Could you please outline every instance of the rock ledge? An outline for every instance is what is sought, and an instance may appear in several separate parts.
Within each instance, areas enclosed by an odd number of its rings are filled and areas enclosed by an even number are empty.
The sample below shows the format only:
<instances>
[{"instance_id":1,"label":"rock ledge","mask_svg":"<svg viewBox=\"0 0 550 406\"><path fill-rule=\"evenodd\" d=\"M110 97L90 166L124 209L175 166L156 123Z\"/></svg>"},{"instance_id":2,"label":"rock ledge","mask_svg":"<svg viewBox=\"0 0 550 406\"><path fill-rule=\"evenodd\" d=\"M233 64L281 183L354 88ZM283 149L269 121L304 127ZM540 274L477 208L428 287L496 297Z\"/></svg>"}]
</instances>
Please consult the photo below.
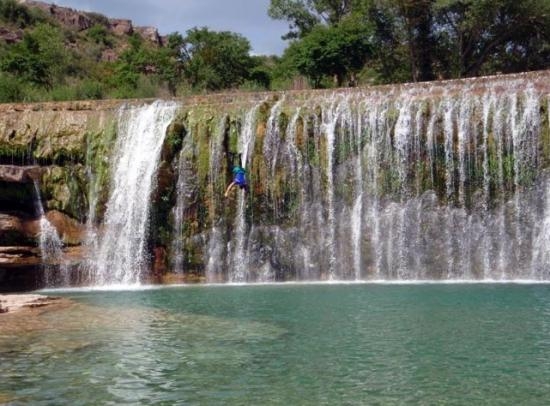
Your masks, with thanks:
<instances>
[{"instance_id":1,"label":"rock ledge","mask_svg":"<svg viewBox=\"0 0 550 406\"><path fill-rule=\"evenodd\" d=\"M54 297L36 294L18 294L16 295L0 295L0 313L11 313L26 309L30 309L48 306L55 304L60 304L63 299L59 297Z\"/></svg>"}]
</instances>

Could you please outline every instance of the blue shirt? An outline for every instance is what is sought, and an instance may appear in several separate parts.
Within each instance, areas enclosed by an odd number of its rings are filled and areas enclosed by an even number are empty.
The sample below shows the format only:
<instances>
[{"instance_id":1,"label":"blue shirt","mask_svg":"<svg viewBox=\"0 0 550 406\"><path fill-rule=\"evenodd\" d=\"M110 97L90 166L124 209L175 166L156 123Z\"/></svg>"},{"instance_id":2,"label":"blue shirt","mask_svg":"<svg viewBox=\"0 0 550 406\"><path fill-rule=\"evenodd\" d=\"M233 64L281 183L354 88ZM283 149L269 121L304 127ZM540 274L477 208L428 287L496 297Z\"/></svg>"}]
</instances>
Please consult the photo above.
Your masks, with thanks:
<instances>
[{"instance_id":1,"label":"blue shirt","mask_svg":"<svg viewBox=\"0 0 550 406\"><path fill-rule=\"evenodd\" d=\"M237 184L240 185L246 185L246 170L243 168L239 166L234 166L236 167L233 167L232 171L234 175L233 181Z\"/></svg>"}]
</instances>

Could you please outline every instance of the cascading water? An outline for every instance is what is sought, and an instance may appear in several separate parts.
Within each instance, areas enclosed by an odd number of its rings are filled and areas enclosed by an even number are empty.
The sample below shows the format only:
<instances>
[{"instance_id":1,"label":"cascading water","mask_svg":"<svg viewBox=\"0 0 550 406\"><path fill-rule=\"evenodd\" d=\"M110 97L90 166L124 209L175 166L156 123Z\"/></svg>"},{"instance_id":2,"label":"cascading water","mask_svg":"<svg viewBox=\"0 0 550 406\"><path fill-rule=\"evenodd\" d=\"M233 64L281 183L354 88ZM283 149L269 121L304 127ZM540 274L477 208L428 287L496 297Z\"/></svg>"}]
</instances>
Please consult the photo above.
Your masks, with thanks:
<instances>
[{"instance_id":1,"label":"cascading water","mask_svg":"<svg viewBox=\"0 0 550 406\"><path fill-rule=\"evenodd\" d=\"M235 231L233 246L229 249L232 253L229 280L232 282L245 282L249 280L248 271L249 257L247 253L247 245L248 240L246 218L245 220L246 200L246 194L239 191L238 193L237 210L234 227ZM244 124L238 139L238 150L241 151L241 166L246 169L250 162L250 153L254 148L257 114L261 104L258 104L246 113Z\"/></svg>"},{"instance_id":2,"label":"cascading water","mask_svg":"<svg viewBox=\"0 0 550 406\"><path fill-rule=\"evenodd\" d=\"M206 266L206 278L207 282L216 282L221 280L226 266L224 259L225 251L222 235L221 219L217 218L209 233L208 244L206 251L206 257L204 261ZM212 204L211 209L212 213L216 213L218 208L222 206L220 199L216 197L218 194L216 186L220 184L221 174L221 169L223 136L227 120L227 116L223 116L219 124L216 132L210 143L210 150L209 171L208 175L209 181L209 192L213 198L211 200ZM223 183L220 188L226 188Z\"/></svg>"},{"instance_id":3,"label":"cascading water","mask_svg":"<svg viewBox=\"0 0 550 406\"><path fill-rule=\"evenodd\" d=\"M68 273L68 269L63 260L63 249L64 245L60 238L56 229L48 220L45 214L40 193L38 182L34 180L35 204L36 210L39 217L40 234L39 235L39 247L42 259L45 286L52 287L59 285L63 286L67 286L70 282Z\"/></svg>"},{"instance_id":4,"label":"cascading water","mask_svg":"<svg viewBox=\"0 0 550 406\"><path fill-rule=\"evenodd\" d=\"M146 253L146 243L148 235L151 194L155 187L154 176L158 167L161 150L168 126L173 119L178 108L178 104L173 102L158 102L142 107L126 107L119 110L117 140L112 156L110 193L106 208L104 227L101 231L96 261L91 282L96 285L127 284L139 284L142 273L148 264Z\"/></svg>"},{"instance_id":5,"label":"cascading water","mask_svg":"<svg viewBox=\"0 0 550 406\"><path fill-rule=\"evenodd\" d=\"M266 210L254 219L245 219L245 199L239 194L234 224L227 223L229 234L215 224L209 229L208 269L215 269L227 252L228 280L233 282L299 279L389 280L466 279L548 279L548 240L549 192L545 192L546 176L540 169L541 106L548 103L546 96L519 78L481 86L467 81L455 88L450 84L436 89L409 87L337 93L323 101L319 98L300 101L282 98L272 105L265 122L261 148L253 148L258 108L248 111L239 139L244 165L262 165L251 169L264 174L263 196L251 195L252 202L261 199ZM259 150L263 154L260 161L252 160L251 153ZM225 240L228 249L221 249Z\"/></svg>"},{"instance_id":6,"label":"cascading water","mask_svg":"<svg viewBox=\"0 0 550 406\"><path fill-rule=\"evenodd\" d=\"M188 134L184 139L182 149L180 153L178 165L178 180L176 185L177 195L176 204L173 210L174 224L174 235L172 243L172 266L174 271L178 273L182 273L184 268L183 238L183 231L185 224L185 213L193 202L196 184L196 177L193 171L191 160L193 154L192 141L192 134Z\"/></svg>"}]
</instances>

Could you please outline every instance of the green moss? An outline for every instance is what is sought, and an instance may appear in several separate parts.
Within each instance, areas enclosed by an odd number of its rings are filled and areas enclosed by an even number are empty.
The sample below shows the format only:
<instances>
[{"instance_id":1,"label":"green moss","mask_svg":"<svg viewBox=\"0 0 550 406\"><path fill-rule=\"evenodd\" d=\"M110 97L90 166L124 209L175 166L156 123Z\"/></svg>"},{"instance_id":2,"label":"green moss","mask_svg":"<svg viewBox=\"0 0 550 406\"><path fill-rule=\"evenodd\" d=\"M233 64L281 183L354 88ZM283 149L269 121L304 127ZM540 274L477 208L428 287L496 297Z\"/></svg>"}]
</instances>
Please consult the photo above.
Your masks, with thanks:
<instances>
[{"instance_id":1,"label":"green moss","mask_svg":"<svg viewBox=\"0 0 550 406\"><path fill-rule=\"evenodd\" d=\"M26 144L25 145L11 144L4 142L0 142L0 162L11 163L20 163L27 164L31 162L32 152L32 145Z\"/></svg>"},{"instance_id":2,"label":"green moss","mask_svg":"<svg viewBox=\"0 0 550 406\"><path fill-rule=\"evenodd\" d=\"M110 180L110 157L116 140L117 130L117 125L115 119L107 124L103 130L95 132L88 132L86 135L86 165L89 170L88 182L92 182L88 186L89 195L87 196L88 204L95 202L95 212L92 216L100 221L105 210L105 205L108 199Z\"/></svg>"},{"instance_id":3,"label":"green moss","mask_svg":"<svg viewBox=\"0 0 550 406\"><path fill-rule=\"evenodd\" d=\"M44 205L46 210L50 210L54 209L63 212L73 218L84 221L87 210L87 180L84 166L79 164L61 167L59 166L49 166L44 172L40 184Z\"/></svg>"},{"instance_id":4,"label":"green moss","mask_svg":"<svg viewBox=\"0 0 550 406\"><path fill-rule=\"evenodd\" d=\"M171 162L179 152L181 150L184 138L187 134L187 130L185 126L184 115L179 115L181 116L176 117L173 122L169 125L164 142L161 153L161 160Z\"/></svg>"}]
</instances>

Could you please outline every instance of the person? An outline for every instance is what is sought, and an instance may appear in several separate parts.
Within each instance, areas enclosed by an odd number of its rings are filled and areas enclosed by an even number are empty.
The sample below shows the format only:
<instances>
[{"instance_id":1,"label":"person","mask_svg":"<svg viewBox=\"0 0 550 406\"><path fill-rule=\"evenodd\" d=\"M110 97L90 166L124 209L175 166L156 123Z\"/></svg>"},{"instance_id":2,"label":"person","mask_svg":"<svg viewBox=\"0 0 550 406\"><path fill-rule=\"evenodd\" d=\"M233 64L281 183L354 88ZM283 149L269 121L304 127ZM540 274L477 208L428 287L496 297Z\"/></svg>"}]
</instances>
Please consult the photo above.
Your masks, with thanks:
<instances>
[{"instance_id":1,"label":"person","mask_svg":"<svg viewBox=\"0 0 550 406\"><path fill-rule=\"evenodd\" d=\"M225 197L228 197L230 190L236 185L243 189L247 192L248 191L248 187L246 179L246 170L239 165L235 165L237 166L233 166L232 173L233 171L233 180L227 188L225 193Z\"/></svg>"}]
</instances>

